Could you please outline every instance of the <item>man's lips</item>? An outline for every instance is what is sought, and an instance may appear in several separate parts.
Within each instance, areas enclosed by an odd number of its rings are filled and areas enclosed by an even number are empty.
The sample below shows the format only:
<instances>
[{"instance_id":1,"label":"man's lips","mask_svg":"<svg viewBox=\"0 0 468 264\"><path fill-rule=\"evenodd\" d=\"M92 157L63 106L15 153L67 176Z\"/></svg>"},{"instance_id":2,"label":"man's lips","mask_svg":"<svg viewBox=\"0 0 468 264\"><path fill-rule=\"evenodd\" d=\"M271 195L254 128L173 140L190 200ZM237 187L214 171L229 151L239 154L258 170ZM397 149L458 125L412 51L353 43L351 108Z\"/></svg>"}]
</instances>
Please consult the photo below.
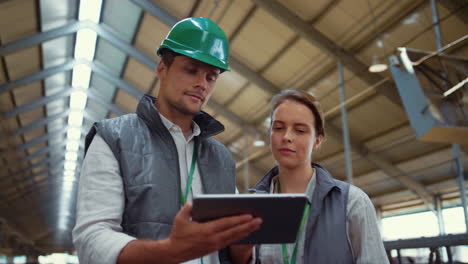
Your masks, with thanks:
<instances>
[{"instance_id":1,"label":"man's lips","mask_svg":"<svg viewBox=\"0 0 468 264\"><path fill-rule=\"evenodd\" d=\"M203 102L204 101L204 97L202 95L194 93L185 93L186 95L191 97L195 99Z\"/></svg>"}]
</instances>

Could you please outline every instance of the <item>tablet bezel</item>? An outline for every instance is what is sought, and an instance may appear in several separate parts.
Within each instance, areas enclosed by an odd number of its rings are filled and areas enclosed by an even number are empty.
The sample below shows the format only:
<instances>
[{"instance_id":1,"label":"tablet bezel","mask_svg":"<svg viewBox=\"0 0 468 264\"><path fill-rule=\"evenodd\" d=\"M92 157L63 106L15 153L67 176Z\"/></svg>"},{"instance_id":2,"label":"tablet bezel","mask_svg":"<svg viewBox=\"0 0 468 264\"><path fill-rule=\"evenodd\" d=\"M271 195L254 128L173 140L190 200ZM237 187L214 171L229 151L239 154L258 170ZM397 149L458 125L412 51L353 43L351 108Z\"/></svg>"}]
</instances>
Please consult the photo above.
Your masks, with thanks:
<instances>
[{"instance_id":1,"label":"tablet bezel","mask_svg":"<svg viewBox=\"0 0 468 264\"><path fill-rule=\"evenodd\" d=\"M235 244L263 244L286 243L294 243L300 226L305 206L308 201L306 194L208 194L204 195L197 195L193 198L192 221L203 222L223 217L244 214L251 214L255 217L261 217L263 221L260 229L254 232L244 239Z\"/></svg>"}]
</instances>

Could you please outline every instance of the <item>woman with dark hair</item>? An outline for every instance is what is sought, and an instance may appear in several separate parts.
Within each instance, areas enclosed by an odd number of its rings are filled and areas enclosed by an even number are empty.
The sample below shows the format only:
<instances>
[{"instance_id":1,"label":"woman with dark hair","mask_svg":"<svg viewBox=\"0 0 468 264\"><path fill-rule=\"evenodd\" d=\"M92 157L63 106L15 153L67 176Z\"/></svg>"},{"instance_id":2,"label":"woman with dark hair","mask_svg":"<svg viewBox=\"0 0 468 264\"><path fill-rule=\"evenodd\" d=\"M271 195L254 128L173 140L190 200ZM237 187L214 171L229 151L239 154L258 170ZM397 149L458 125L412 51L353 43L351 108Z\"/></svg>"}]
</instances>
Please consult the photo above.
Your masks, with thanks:
<instances>
[{"instance_id":1,"label":"woman with dark hair","mask_svg":"<svg viewBox=\"0 0 468 264\"><path fill-rule=\"evenodd\" d=\"M269 244L257 245L253 254L255 263L341 263L389 263L380 235L374 208L368 196L359 188L345 182L334 179L326 169L317 164L312 162L313 153L325 139L324 120L319 102L311 95L303 91L289 89L284 90L273 97L270 130L270 148L277 165L268 172L252 190L257 192L280 193L305 193L311 202L305 208L303 220L295 243L289 244Z\"/></svg>"}]
</instances>

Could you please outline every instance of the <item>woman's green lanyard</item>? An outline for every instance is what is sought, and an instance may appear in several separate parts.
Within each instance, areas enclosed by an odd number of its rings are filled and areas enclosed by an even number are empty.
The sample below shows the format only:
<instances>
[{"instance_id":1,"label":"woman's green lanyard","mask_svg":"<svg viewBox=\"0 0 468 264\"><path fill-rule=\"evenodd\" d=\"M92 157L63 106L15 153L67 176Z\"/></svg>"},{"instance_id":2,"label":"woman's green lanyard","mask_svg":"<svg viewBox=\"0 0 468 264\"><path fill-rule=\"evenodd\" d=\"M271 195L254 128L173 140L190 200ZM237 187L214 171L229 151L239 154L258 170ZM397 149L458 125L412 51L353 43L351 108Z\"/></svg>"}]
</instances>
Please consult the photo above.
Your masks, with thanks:
<instances>
[{"instance_id":1,"label":"woman's green lanyard","mask_svg":"<svg viewBox=\"0 0 468 264\"><path fill-rule=\"evenodd\" d=\"M302 234L303 229L306 222L307 221L310 210L310 205L308 202L305 207L301 223L300 228L298 232L296 242L294 246L293 253L291 259L291 261L289 261L289 256L287 250L286 244L282 244L282 248L283 262L285 264L290 264L288 263L295 264L296 262L297 249L299 242L300 238ZM280 181L278 180L277 184L278 188L277 189L278 193L281 193Z\"/></svg>"},{"instance_id":2,"label":"woman's green lanyard","mask_svg":"<svg viewBox=\"0 0 468 264\"><path fill-rule=\"evenodd\" d=\"M180 194L180 205L183 206L186 202L189 192L191 189L192 185L193 175L195 170L197 158L197 149L198 143L195 139L192 157L192 160L190 169L186 185L185 192L182 191L182 189L181 187Z\"/></svg>"},{"instance_id":3,"label":"woman's green lanyard","mask_svg":"<svg viewBox=\"0 0 468 264\"><path fill-rule=\"evenodd\" d=\"M180 205L182 206L186 203L189 192L191 189L193 179L193 175L195 171L196 164L197 158L197 149L198 143L195 139L193 150L191 165L186 185L185 192L182 191L182 187L181 186L180 193ZM200 259L200 264L204 264L202 256Z\"/></svg>"}]
</instances>

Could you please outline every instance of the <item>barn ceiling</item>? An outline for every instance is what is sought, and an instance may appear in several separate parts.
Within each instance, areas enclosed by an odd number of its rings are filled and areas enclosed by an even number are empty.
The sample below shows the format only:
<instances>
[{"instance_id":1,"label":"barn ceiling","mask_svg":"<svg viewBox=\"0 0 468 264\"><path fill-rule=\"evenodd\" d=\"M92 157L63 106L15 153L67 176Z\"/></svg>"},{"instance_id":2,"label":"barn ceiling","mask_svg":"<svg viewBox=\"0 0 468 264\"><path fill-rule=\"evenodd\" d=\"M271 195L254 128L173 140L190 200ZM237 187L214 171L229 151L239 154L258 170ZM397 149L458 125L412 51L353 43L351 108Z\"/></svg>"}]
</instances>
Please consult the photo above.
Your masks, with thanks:
<instances>
[{"instance_id":1,"label":"barn ceiling","mask_svg":"<svg viewBox=\"0 0 468 264\"><path fill-rule=\"evenodd\" d=\"M103 0L101 8L80 11L80 5L101 1L57 0L2 0L0 4L0 175L0 217L3 229L15 234L10 246L26 244L42 252L73 251L70 232L75 220L74 207L85 135L95 121L133 112L142 94L157 95L159 86L154 70L159 60L155 53L159 44L176 21L189 16L211 17L227 33L231 47L230 65L233 71L221 75L213 95L205 110L223 123L227 131L215 137L230 149L237 162L238 189L242 191L256 183L274 164L268 145L267 120L270 110L269 101L274 94L286 88L303 89L313 94L321 101L326 117L327 139L313 159L329 169L335 178L346 180L337 65L339 60L343 67L348 125L352 154L353 182L368 194L381 215L385 216L427 209L435 195L441 195L446 207L459 204L460 198L456 177L456 167L450 139L439 144L417 140L401 101L390 72L372 73L367 70L376 56L383 62L401 46L432 52L437 50L430 0L318 0L313 1L290 0L187 0L181 1L159 0ZM467 1L447 0L437 2L443 44L448 44L465 36L468 31L468 5ZM450 55L468 57L468 40L449 50ZM461 151L464 167L468 168L468 146L462 144ZM263 146L254 143L262 140L267 143ZM84 50L80 43L88 43Z\"/></svg>"}]
</instances>

